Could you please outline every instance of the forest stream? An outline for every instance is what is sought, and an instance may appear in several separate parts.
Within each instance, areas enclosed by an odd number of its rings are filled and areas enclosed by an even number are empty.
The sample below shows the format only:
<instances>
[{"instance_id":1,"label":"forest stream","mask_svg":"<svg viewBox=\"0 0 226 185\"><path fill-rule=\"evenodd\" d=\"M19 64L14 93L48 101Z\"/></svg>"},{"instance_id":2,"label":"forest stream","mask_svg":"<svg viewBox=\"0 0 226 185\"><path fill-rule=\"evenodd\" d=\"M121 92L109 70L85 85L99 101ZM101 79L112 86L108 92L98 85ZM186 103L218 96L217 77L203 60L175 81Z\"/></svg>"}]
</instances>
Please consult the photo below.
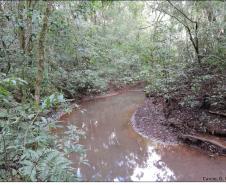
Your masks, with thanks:
<instances>
[{"instance_id":1,"label":"forest stream","mask_svg":"<svg viewBox=\"0 0 226 185\"><path fill-rule=\"evenodd\" d=\"M41 1L23 0L3 1L0 5L0 182L41 182L114 181L226 181L226 1L195 1L152 0L136 1L110 0Z\"/></svg>"},{"instance_id":2,"label":"forest stream","mask_svg":"<svg viewBox=\"0 0 226 185\"><path fill-rule=\"evenodd\" d=\"M69 116L65 116L61 119L67 124L72 124L81 127L86 125L86 138L81 140L80 144L84 145L87 150L87 157L89 165L80 164L77 172L81 177L83 181L217 181L226 180L226 161L224 157L210 157L198 150L181 144L168 144L158 143L144 138L134 131L130 123L131 116L144 101L145 97L142 91L136 90L131 90L114 96L83 102L80 107L86 111L74 111ZM74 163L75 167L78 167L77 160L77 155L72 154L70 158Z\"/></svg>"}]
</instances>

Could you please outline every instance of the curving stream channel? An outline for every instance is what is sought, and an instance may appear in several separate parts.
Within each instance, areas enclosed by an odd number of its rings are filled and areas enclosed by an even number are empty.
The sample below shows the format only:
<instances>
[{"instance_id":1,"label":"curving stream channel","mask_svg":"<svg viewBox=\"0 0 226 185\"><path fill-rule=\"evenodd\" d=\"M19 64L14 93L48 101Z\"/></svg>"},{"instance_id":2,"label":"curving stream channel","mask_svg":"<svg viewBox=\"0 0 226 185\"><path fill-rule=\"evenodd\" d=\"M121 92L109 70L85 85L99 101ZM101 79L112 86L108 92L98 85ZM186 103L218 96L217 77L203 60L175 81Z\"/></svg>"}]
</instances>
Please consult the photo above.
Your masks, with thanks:
<instances>
[{"instance_id":1,"label":"curving stream channel","mask_svg":"<svg viewBox=\"0 0 226 185\"><path fill-rule=\"evenodd\" d=\"M86 139L81 140L81 144L86 146L89 165L80 164L79 171L84 181L199 181L212 180L206 178L217 178L217 180L221 177L226 181L226 158L222 157L212 158L198 150L181 145L167 145L155 143L142 137L133 131L130 125L130 119L135 110L144 102L144 94L140 91L128 91L118 95L85 102L83 102L81 106L86 112L75 111L65 118L62 118L69 124L76 124L77 126L86 125ZM72 155L71 159L76 161L76 155Z\"/></svg>"}]
</instances>

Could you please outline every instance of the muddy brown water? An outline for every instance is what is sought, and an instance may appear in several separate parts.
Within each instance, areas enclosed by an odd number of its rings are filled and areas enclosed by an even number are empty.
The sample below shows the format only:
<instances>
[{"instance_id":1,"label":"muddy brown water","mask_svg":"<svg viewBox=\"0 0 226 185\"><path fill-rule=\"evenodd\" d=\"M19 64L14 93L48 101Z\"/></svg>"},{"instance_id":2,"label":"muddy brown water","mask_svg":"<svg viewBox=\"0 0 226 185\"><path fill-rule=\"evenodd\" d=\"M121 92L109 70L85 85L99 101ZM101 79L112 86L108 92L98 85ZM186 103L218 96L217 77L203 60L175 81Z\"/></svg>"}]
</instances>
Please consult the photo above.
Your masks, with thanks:
<instances>
[{"instance_id":1,"label":"muddy brown water","mask_svg":"<svg viewBox=\"0 0 226 185\"><path fill-rule=\"evenodd\" d=\"M118 95L94 100L82 103L81 107L87 111L75 111L63 119L69 124L73 124L79 127L86 125L86 138L81 140L81 144L83 144L87 150L87 158L89 165L82 164L78 165L76 162L77 156L72 154L70 157L78 168L78 172L83 181L197 181L210 180L217 181L222 179L226 181L226 158L222 157L212 158L198 150L180 144L174 145L166 145L145 139L134 131L130 125L130 119L135 110L144 102L144 94L140 91L128 91Z\"/></svg>"}]
</instances>

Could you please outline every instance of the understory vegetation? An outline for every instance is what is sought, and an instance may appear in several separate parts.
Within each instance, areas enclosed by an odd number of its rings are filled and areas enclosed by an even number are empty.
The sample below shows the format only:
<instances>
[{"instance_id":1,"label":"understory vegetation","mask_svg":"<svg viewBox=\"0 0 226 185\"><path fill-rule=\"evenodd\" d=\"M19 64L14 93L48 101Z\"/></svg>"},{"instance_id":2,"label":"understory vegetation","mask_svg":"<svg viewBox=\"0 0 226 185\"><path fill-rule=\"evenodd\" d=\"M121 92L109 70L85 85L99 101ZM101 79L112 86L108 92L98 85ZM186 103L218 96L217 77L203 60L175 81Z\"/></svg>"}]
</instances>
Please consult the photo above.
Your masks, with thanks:
<instances>
[{"instance_id":1,"label":"understory vegetation","mask_svg":"<svg viewBox=\"0 0 226 185\"><path fill-rule=\"evenodd\" d=\"M76 126L67 128L63 139L52 130L63 126L50 116L58 111L71 112L70 100L80 100L83 96L97 95L108 92L111 88L115 89L142 81L146 84L145 91L147 96L162 97L164 101L166 118L180 110L192 117L182 120L182 127L196 127L201 132L208 132L226 136L226 129L225 120L219 119L226 116L226 2L222 1L104 1L27 1L0 1L0 133L0 181L76 181L81 180L68 157L71 152L79 153L81 163L88 163L85 158L85 148L79 144L79 139L86 134ZM196 118L195 126L190 120Z\"/></svg>"}]
</instances>

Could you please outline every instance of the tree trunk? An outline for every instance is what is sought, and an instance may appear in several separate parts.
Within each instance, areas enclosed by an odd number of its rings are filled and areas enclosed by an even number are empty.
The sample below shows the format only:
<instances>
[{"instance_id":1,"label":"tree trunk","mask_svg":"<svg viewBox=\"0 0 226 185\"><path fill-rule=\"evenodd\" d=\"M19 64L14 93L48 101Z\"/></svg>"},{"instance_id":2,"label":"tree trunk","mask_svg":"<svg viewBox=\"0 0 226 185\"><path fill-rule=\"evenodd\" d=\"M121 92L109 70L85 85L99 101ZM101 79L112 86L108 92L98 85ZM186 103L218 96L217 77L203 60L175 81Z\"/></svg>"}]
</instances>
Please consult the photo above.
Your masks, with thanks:
<instances>
[{"instance_id":1,"label":"tree trunk","mask_svg":"<svg viewBox=\"0 0 226 185\"><path fill-rule=\"evenodd\" d=\"M5 33L2 29L2 32L0 32L0 37L1 41L0 48L0 52L3 52L6 58L7 65L5 69L5 66L3 65L4 66L1 70L1 72L3 72L7 74L8 74L11 68L11 60L9 56L9 51L7 46L3 38L3 37ZM7 19L4 15L4 10L2 2L0 2L0 27L3 28L7 27L7 22L6 22L8 18ZM1 69L1 65L0 67Z\"/></svg>"},{"instance_id":2,"label":"tree trunk","mask_svg":"<svg viewBox=\"0 0 226 185\"><path fill-rule=\"evenodd\" d=\"M31 57L32 56L33 40L32 35L33 37L32 32L33 32L32 21L33 9L36 2L32 2L32 0L28 0L30 1L27 1L27 8L29 13L27 19L27 27L28 39L26 49L27 54Z\"/></svg>"},{"instance_id":3,"label":"tree trunk","mask_svg":"<svg viewBox=\"0 0 226 185\"><path fill-rule=\"evenodd\" d=\"M51 1L47 2L47 6L44 15L42 28L40 33L38 41L37 62L37 72L36 76L35 91L35 101L36 105L39 105L40 99L41 84L43 79L44 65L45 45L44 47L44 44L46 35L48 27L48 20L50 13L52 3Z\"/></svg>"},{"instance_id":4,"label":"tree trunk","mask_svg":"<svg viewBox=\"0 0 226 185\"><path fill-rule=\"evenodd\" d=\"M19 40L20 47L23 51L24 53L25 49L25 35L24 22L23 11L25 7L24 5L24 1L19 1L18 6L18 20L17 20L19 24L19 28L18 32Z\"/></svg>"},{"instance_id":5,"label":"tree trunk","mask_svg":"<svg viewBox=\"0 0 226 185\"><path fill-rule=\"evenodd\" d=\"M180 19L179 16L172 15L163 9L159 11L161 11L166 14L175 19L179 22L184 26L186 30L189 35L189 38L195 51L196 56L198 64L201 66L202 64L201 65L202 59L202 55L201 57L199 47L198 30L199 26L197 21L194 20L188 17L183 11L178 8L169 0L166 1L182 16L187 20L194 25L195 29L194 28L194 33L195 35L193 37L192 31L193 27L192 29L188 24L187 25L185 20L185 22Z\"/></svg>"}]
</instances>

